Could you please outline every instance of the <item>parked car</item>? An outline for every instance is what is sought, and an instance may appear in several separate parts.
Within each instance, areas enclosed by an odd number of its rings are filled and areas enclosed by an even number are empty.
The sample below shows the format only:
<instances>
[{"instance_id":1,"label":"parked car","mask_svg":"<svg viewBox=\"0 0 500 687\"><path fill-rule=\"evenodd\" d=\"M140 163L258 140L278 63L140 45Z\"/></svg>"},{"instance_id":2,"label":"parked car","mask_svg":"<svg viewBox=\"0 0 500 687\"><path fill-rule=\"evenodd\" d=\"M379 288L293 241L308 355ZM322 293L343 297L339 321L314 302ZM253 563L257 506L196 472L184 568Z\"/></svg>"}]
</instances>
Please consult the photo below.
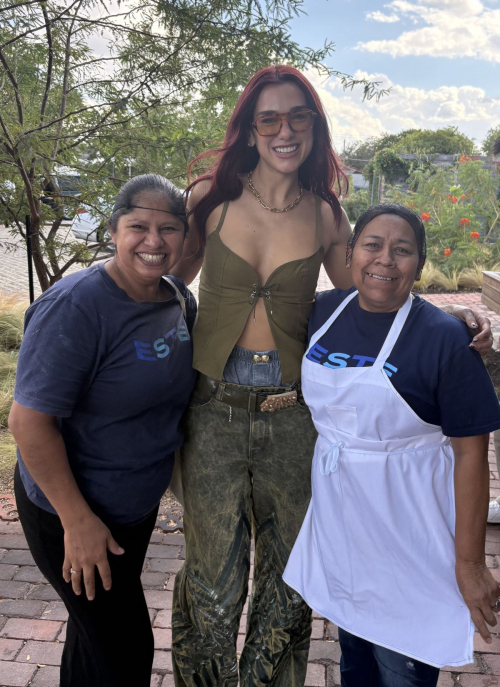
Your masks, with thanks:
<instances>
[{"instance_id":1,"label":"parked car","mask_svg":"<svg viewBox=\"0 0 500 687\"><path fill-rule=\"evenodd\" d=\"M76 199L80 197L82 190L82 180L79 174L73 172L70 170L62 169L58 171L44 187L41 202L56 210L57 204L55 199L58 198L63 206L65 220L72 220L76 207Z\"/></svg>"},{"instance_id":2,"label":"parked car","mask_svg":"<svg viewBox=\"0 0 500 687\"><path fill-rule=\"evenodd\" d=\"M71 229L75 238L80 239L86 242L98 242L110 240L109 232L106 226L106 220L97 216L89 211L86 207L82 206L77 209L71 225ZM98 204L102 205L102 202Z\"/></svg>"}]
</instances>

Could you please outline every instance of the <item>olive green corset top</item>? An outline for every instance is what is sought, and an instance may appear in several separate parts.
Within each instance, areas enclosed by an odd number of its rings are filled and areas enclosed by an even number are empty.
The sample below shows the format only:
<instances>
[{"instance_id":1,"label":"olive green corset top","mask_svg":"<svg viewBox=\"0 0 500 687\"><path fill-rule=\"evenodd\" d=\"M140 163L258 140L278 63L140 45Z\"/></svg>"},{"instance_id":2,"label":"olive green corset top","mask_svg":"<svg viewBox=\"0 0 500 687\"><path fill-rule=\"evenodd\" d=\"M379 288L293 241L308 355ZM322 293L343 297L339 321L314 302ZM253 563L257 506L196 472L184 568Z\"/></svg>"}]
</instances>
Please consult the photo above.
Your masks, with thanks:
<instances>
[{"instance_id":1,"label":"olive green corset top","mask_svg":"<svg viewBox=\"0 0 500 687\"><path fill-rule=\"evenodd\" d=\"M225 203L219 224L214 232L208 236L203 267L200 278L198 319L193 332L194 368L205 375L220 380L229 355L240 337L258 297L263 299L271 331L279 355L283 384L300 379L301 361L306 348L308 321L314 301L318 278L324 252L321 239L321 227L320 198L316 197L316 228L320 246L313 255L283 264L272 273L264 284L259 284L259 277L253 267L224 244L219 235L229 203Z\"/></svg>"}]
</instances>

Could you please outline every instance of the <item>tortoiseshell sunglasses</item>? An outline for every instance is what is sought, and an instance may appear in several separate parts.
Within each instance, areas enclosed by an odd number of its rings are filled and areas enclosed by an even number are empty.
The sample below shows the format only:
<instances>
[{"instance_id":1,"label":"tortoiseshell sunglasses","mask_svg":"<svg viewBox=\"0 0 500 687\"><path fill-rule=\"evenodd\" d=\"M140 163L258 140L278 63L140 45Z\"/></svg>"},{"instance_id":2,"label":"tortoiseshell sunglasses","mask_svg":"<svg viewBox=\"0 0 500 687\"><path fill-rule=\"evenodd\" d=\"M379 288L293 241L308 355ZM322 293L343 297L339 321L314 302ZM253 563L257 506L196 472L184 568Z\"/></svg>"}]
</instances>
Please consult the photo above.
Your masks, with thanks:
<instances>
[{"instance_id":1,"label":"tortoiseshell sunglasses","mask_svg":"<svg viewBox=\"0 0 500 687\"><path fill-rule=\"evenodd\" d=\"M258 116L252 125L260 136L273 136L278 134L281 130L284 121L286 120L290 128L295 132L305 132L313 127L315 118L318 114L308 109L304 109L283 113L263 114Z\"/></svg>"}]
</instances>

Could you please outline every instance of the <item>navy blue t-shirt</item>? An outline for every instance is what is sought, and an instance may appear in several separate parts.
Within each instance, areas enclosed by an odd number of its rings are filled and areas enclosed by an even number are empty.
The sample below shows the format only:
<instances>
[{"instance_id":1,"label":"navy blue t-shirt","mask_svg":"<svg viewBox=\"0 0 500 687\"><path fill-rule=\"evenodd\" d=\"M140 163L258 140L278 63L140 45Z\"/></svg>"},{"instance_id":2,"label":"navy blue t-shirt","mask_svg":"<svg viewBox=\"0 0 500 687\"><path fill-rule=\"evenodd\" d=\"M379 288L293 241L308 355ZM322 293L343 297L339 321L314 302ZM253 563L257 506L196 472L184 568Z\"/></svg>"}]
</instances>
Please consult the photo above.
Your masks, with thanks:
<instances>
[{"instance_id":1,"label":"navy blue t-shirt","mask_svg":"<svg viewBox=\"0 0 500 687\"><path fill-rule=\"evenodd\" d=\"M192 368L192 344L190 334L196 314L196 301L182 280L171 278L185 297L187 324L177 296L165 302L136 303L114 282L101 263L62 279L35 301L25 315L25 333L20 352L14 398L20 405L57 417L71 467L82 494L96 514L118 524L132 524L140 521L158 504L171 479L175 450L183 443L179 423L195 383L196 373ZM21 476L29 497L35 504L51 512L55 511L25 467L18 452Z\"/></svg>"},{"instance_id":2,"label":"navy blue t-shirt","mask_svg":"<svg viewBox=\"0 0 500 687\"><path fill-rule=\"evenodd\" d=\"M422 420L441 427L444 434L451 437L477 436L500 428L500 407L491 380L479 354L469 347L471 337L465 324L415 295L407 321L385 365L385 370L396 390ZM311 349L307 355L310 361L332 368L371 366L376 359L397 313L374 313L361 309L356 296L348 305L330 328ZM354 289L346 291L336 289L318 293L309 323L309 339L326 321L340 304Z\"/></svg>"}]
</instances>

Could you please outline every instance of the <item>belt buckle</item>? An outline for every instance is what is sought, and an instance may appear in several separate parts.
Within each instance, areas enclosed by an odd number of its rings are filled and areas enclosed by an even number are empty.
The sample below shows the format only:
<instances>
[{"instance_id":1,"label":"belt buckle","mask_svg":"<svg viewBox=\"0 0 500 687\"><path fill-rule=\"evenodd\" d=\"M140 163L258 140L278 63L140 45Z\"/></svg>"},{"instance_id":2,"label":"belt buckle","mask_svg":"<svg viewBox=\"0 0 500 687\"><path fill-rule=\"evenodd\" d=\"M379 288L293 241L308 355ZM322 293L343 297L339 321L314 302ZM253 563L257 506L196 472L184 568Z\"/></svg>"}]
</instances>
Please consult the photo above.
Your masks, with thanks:
<instances>
[{"instance_id":1,"label":"belt buckle","mask_svg":"<svg viewBox=\"0 0 500 687\"><path fill-rule=\"evenodd\" d=\"M291 391L274 395L267 396L260 406L260 412L274 412L277 410L293 406L297 404L297 393L296 389Z\"/></svg>"}]
</instances>

